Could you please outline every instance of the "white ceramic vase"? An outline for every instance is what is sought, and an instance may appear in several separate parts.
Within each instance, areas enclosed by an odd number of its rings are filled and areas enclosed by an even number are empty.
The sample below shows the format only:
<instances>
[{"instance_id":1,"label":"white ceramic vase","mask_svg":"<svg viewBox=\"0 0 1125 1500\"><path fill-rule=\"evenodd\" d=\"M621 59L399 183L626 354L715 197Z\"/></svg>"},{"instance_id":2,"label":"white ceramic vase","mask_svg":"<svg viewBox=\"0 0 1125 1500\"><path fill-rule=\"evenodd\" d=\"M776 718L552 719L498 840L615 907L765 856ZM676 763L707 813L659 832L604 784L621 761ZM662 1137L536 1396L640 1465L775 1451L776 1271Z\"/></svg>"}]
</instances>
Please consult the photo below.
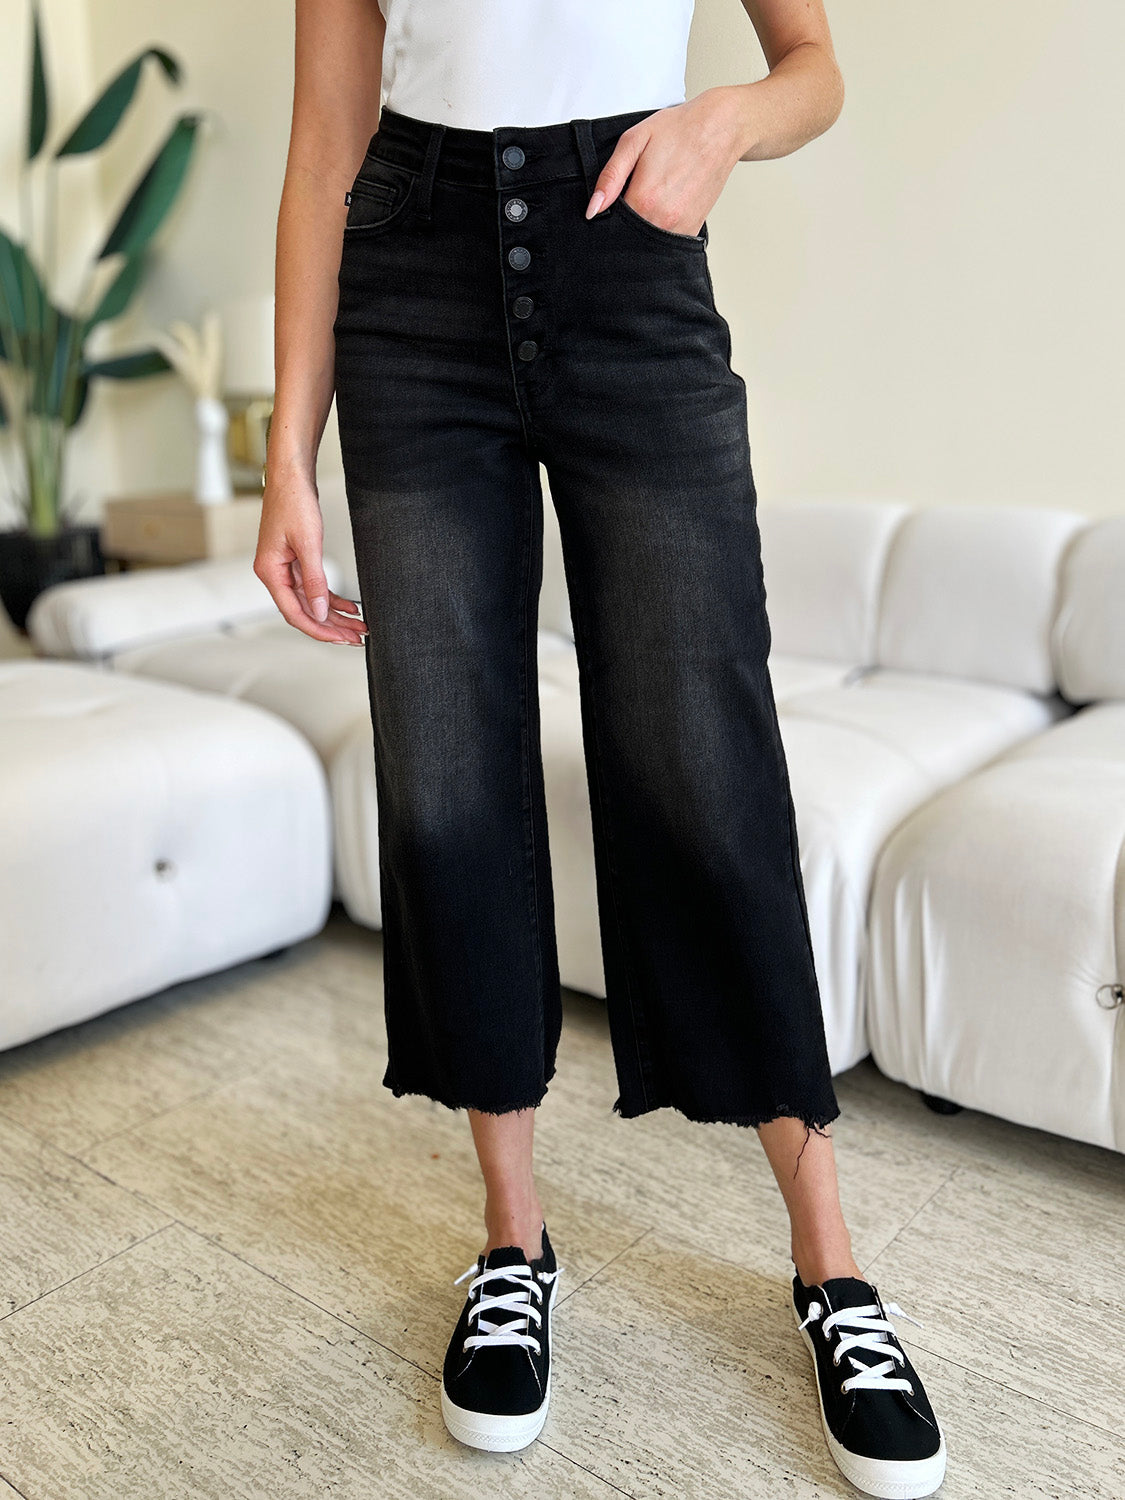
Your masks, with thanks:
<instances>
[{"instance_id":1,"label":"white ceramic vase","mask_svg":"<svg viewBox=\"0 0 1125 1500\"><path fill-rule=\"evenodd\" d=\"M229 415L224 403L216 397L199 397L196 401L196 414L198 433L196 484L196 499L202 504L221 504L230 501L234 495L226 443Z\"/></svg>"}]
</instances>

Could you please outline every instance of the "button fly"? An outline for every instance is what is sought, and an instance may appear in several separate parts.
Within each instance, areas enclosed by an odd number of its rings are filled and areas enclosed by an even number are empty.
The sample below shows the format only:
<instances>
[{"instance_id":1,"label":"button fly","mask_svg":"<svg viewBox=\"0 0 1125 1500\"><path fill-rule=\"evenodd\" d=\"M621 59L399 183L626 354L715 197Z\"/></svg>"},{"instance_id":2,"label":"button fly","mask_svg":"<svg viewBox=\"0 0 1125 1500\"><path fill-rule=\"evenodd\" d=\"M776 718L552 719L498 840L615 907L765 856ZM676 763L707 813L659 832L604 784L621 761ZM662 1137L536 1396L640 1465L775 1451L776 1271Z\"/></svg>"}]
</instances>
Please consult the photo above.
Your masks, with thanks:
<instances>
[{"instance_id":1,"label":"button fly","mask_svg":"<svg viewBox=\"0 0 1125 1500\"><path fill-rule=\"evenodd\" d=\"M531 297L523 295L516 298L513 304L512 310L515 316L522 319L529 317L534 308L534 303Z\"/></svg>"},{"instance_id":2,"label":"button fly","mask_svg":"<svg viewBox=\"0 0 1125 1500\"><path fill-rule=\"evenodd\" d=\"M534 358L538 351L538 346L536 342L532 340L525 340L518 345L517 352L518 356L521 360L528 361Z\"/></svg>"},{"instance_id":3,"label":"button fly","mask_svg":"<svg viewBox=\"0 0 1125 1500\"><path fill-rule=\"evenodd\" d=\"M529 265L531 258L529 250L522 246L512 247L508 254L509 264L516 269L524 269Z\"/></svg>"},{"instance_id":4,"label":"button fly","mask_svg":"<svg viewBox=\"0 0 1125 1500\"><path fill-rule=\"evenodd\" d=\"M521 148L511 144L503 150L502 157L503 162L509 169L517 169L525 163L525 154Z\"/></svg>"},{"instance_id":5,"label":"button fly","mask_svg":"<svg viewBox=\"0 0 1125 1500\"><path fill-rule=\"evenodd\" d=\"M506 216L513 221L521 221L526 217L528 210L526 202L519 198L512 198L505 204L504 209Z\"/></svg>"}]
</instances>

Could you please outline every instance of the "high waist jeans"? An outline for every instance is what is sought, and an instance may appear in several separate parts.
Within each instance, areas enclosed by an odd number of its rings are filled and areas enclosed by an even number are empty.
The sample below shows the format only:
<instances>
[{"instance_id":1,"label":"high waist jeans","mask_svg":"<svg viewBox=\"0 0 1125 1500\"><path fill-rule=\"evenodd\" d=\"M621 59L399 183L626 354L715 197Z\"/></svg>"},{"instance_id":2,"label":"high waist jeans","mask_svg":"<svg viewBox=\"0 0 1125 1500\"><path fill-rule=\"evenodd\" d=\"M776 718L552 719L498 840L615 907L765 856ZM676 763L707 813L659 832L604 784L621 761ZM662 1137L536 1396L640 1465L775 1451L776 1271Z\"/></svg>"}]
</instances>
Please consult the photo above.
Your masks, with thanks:
<instances>
[{"instance_id":1,"label":"high waist jeans","mask_svg":"<svg viewBox=\"0 0 1125 1500\"><path fill-rule=\"evenodd\" d=\"M542 575L542 462L559 520L579 668L581 727L593 822L597 906L621 1116L672 1106L692 1119L754 1125L788 1114L819 1128L839 1115L827 1055L787 770L767 663L770 642L748 438L745 382L731 369L729 327L716 309L706 255L707 237L659 228L619 199L588 222L584 207L620 133L652 111L490 131L446 127L385 109L350 193L334 329L337 409L363 608L377 794L389 1060L384 1081L391 1091L495 1113L537 1105L554 1073L561 1012L537 693L537 607Z\"/></svg>"}]
</instances>

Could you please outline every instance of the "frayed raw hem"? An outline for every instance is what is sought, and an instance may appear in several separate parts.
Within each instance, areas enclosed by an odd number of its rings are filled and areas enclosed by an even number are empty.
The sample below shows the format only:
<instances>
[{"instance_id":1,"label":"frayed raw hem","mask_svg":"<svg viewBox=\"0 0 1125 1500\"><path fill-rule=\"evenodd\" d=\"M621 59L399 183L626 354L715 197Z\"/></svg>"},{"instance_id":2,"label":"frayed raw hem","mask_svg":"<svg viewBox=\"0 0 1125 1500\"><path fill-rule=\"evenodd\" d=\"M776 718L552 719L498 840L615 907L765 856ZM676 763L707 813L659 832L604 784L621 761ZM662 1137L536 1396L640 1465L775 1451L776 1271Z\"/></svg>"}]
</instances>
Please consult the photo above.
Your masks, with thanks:
<instances>
[{"instance_id":1,"label":"frayed raw hem","mask_svg":"<svg viewBox=\"0 0 1125 1500\"><path fill-rule=\"evenodd\" d=\"M668 1100L655 1104L636 1106L625 1106L620 1098L613 1105L614 1112L624 1119L636 1118L663 1108L672 1108L694 1123L726 1124L755 1129L780 1118L797 1118L806 1126L806 1141L809 1131L826 1134L825 1127L839 1117L841 1111L838 1105L832 1111L809 1114L794 1106L778 1106L766 1112L740 1115L721 1115L694 1111Z\"/></svg>"},{"instance_id":2,"label":"frayed raw hem","mask_svg":"<svg viewBox=\"0 0 1125 1500\"><path fill-rule=\"evenodd\" d=\"M432 1094L424 1087L399 1084L388 1076L383 1077L383 1085L397 1098L412 1096L425 1098L452 1111L471 1110L478 1113L495 1116L537 1108L542 1102L554 1073L553 1068L545 1080L543 1086L537 1097L501 1103L491 1102L487 1105L469 1100L457 1101L441 1095Z\"/></svg>"}]
</instances>

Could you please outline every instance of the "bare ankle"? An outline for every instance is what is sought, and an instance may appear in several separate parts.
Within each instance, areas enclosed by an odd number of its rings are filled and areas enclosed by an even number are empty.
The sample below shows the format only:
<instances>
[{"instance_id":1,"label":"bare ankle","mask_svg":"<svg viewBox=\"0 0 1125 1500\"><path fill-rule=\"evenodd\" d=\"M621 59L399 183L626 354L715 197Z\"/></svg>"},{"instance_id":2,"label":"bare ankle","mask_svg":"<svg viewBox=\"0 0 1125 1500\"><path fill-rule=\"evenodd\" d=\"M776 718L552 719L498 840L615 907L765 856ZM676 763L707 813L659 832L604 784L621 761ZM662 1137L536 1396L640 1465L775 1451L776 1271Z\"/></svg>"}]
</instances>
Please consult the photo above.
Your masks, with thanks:
<instances>
[{"instance_id":1,"label":"bare ankle","mask_svg":"<svg viewBox=\"0 0 1125 1500\"><path fill-rule=\"evenodd\" d=\"M791 1245L791 1259L804 1286L816 1285L830 1278L851 1276L863 1279L863 1274L852 1254L850 1243L843 1242L835 1245L826 1245L806 1250L795 1245Z\"/></svg>"},{"instance_id":2,"label":"bare ankle","mask_svg":"<svg viewBox=\"0 0 1125 1500\"><path fill-rule=\"evenodd\" d=\"M537 1259L543 1254L542 1239L543 1214L538 1200L534 1199L531 1203L519 1207L493 1209L490 1205L485 1208L485 1224L487 1235L485 1253L502 1246L519 1246L530 1261Z\"/></svg>"}]
</instances>

